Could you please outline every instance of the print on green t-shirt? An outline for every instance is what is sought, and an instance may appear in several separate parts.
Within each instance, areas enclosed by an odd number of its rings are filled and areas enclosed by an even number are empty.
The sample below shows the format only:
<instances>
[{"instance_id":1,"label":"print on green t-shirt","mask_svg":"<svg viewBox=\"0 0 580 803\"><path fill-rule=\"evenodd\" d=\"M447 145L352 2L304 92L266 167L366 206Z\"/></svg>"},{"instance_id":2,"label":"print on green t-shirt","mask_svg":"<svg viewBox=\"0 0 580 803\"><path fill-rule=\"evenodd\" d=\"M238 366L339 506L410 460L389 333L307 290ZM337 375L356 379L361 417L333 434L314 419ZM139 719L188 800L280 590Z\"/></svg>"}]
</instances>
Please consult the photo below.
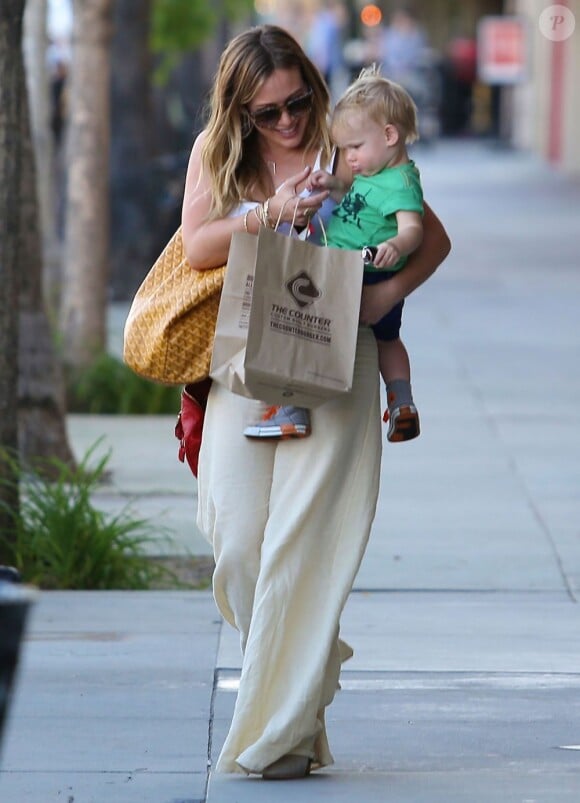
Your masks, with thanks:
<instances>
[{"instance_id":1,"label":"print on green t-shirt","mask_svg":"<svg viewBox=\"0 0 580 803\"><path fill-rule=\"evenodd\" d=\"M423 214L423 197L419 172L413 161L396 167L387 168L371 176L356 175L349 190L334 210L328 226L327 237L329 246L347 249L359 250L368 245L374 246L397 235L396 211L413 211ZM405 263L407 257L402 257L389 271L399 270ZM368 265L365 270L375 271L380 270Z\"/></svg>"}]
</instances>

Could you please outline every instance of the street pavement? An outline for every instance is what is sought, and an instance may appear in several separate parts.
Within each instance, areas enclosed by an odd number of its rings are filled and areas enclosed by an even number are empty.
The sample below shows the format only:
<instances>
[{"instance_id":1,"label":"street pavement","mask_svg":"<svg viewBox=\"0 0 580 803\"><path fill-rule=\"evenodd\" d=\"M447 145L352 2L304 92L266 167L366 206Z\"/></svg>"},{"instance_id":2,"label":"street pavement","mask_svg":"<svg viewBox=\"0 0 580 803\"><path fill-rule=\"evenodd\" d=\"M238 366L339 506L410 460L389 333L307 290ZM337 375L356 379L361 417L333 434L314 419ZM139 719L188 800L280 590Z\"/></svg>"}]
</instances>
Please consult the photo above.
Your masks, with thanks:
<instances>
[{"instance_id":1,"label":"street pavement","mask_svg":"<svg viewBox=\"0 0 580 803\"><path fill-rule=\"evenodd\" d=\"M336 763L308 779L277 784L211 772L231 718L239 676L240 654L236 633L221 622L209 591L101 592L42 592L31 619L0 764L1 803L297 803L374 803L577 803L580 799L580 451L580 326L580 262L576 240L580 222L580 182L563 177L528 154L463 140L415 150L427 199L446 223L454 248L444 267L407 301L403 332L412 360L414 393L421 413L422 437L408 444L384 445L380 503L370 543L342 620L342 634L356 650L342 672L341 689L328 712L329 735ZM111 449L111 480L95 497L95 503L111 512L126 504L174 532L150 547L152 554L209 555L209 547L195 527L195 481L177 460L172 417L69 416L70 437L79 456L102 435L98 450ZM111 308L111 349L119 349L125 307Z\"/></svg>"}]
</instances>

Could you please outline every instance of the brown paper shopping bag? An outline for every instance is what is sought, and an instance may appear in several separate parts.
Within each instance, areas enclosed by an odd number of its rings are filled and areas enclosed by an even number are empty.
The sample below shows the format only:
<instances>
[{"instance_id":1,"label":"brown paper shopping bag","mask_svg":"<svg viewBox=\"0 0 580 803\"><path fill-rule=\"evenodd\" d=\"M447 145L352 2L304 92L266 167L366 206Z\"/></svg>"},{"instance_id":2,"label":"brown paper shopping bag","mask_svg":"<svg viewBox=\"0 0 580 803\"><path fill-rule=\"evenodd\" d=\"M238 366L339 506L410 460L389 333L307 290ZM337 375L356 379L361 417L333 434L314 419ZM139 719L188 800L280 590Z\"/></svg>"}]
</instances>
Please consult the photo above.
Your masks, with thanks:
<instances>
[{"instance_id":1,"label":"brown paper shopping bag","mask_svg":"<svg viewBox=\"0 0 580 803\"><path fill-rule=\"evenodd\" d=\"M360 252L322 247L263 228L257 237L240 234L234 235L218 317L211 372L213 378L224 383L235 392L274 404L291 404L314 407L333 397L349 392L352 385L358 326L363 267ZM229 357L220 362L222 353L229 348Z\"/></svg>"},{"instance_id":2,"label":"brown paper shopping bag","mask_svg":"<svg viewBox=\"0 0 580 803\"><path fill-rule=\"evenodd\" d=\"M244 386L244 365L248 325L252 299L252 290L256 263L257 237L247 233L236 232L232 238L218 313L210 369L211 378L236 393L252 398L251 392Z\"/></svg>"}]
</instances>

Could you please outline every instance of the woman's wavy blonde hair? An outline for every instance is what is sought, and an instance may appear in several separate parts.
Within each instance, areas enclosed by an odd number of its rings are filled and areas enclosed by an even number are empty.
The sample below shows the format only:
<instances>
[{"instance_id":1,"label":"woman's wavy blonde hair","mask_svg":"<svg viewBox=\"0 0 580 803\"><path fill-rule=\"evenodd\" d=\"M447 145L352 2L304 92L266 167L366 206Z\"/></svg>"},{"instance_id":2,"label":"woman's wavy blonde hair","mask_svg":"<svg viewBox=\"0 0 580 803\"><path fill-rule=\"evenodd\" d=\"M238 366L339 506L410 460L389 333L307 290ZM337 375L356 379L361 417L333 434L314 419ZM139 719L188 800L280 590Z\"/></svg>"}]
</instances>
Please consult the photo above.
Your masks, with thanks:
<instances>
[{"instance_id":1,"label":"woman's wavy blonde hair","mask_svg":"<svg viewBox=\"0 0 580 803\"><path fill-rule=\"evenodd\" d=\"M278 69L284 70L298 68L305 83L313 92L312 110L309 114L304 143L305 150L322 149L321 165L327 165L330 160L332 148L328 127L329 93L320 73L304 52L296 40L284 29L271 25L263 25L244 32L233 39L222 54L209 103L209 113L202 150L202 168L210 183L212 195L208 219L223 218L242 200L257 192L269 195L272 189L268 171L259 151L257 133L251 121L247 108L265 81Z\"/></svg>"}]
</instances>

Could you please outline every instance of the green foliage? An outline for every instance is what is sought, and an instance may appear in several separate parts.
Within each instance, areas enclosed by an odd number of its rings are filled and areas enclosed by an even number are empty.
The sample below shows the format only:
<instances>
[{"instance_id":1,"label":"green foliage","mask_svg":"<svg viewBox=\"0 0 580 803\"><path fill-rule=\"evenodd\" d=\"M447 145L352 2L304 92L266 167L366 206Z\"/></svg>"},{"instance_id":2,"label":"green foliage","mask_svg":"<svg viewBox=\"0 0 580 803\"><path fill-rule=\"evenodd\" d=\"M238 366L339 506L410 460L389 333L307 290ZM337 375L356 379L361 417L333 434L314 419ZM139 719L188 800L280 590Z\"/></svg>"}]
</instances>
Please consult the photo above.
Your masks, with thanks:
<instances>
[{"instance_id":1,"label":"green foliage","mask_svg":"<svg viewBox=\"0 0 580 803\"><path fill-rule=\"evenodd\" d=\"M253 0L216 0L212 3L205 0L154 0L152 11L151 45L153 52L163 57L157 72L158 79L162 80L166 78L170 70L175 64L179 55L197 49L214 34L221 19L235 21L248 16L254 8Z\"/></svg>"},{"instance_id":2,"label":"green foliage","mask_svg":"<svg viewBox=\"0 0 580 803\"><path fill-rule=\"evenodd\" d=\"M180 406L180 389L156 384L137 375L122 362L109 354L102 353L87 370L67 377L67 408L69 412L97 414L177 414Z\"/></svg>"},{"instance_id":3,"label":"green foliage","mask_svg":"<svg viewBox=\"0 0 580 803\"><path fill-rule=\"evenodd\" d=\"M49 589L145 589L166 579L171 574L143 552L145 545L160 536L168 537L167 532L154 527L145 520L133 518L127 507L114 516L95 509L90 498L103 479L110 453L101 458L92 469L89 464L97 443L88 452L78 467L73 469L58 460L37 461L33 473L24 473L15 459L5 453L0 454L0 459L8 461L13 467L20 488L21 502L19 511L6 511L14 522L9 533L0 533L3 551L9 553L11 562L28 582ZM57 475L54 481L47 479L48 474Z\"/></svg>"},{"instance_id":4,"label":"green foliage","mask_svg":"<svg viewBox=\"0 0 580 803\"><path fill-rule=\"evenodd\" d=\"M154 52L165 54L193 50L209 38L215 29L218 19L216 6L201 0L154 0L152 15L152 28L151 41Z\"/></svg>"},{"instance_id":5,"label":"green foliage","mask_svg":"<svg viewBox=\"0 0 580 803\"><path fill-rule=\"evenodd\" d=\"M218 20L217 11L214 5L198 0L154 0L153 6L151 36L151 47L155 53L165 53L184 52L195 49L209 38L215 29Z\"/></svg>"},{"instance_id":6,"label":"green foliage","mask_svg":"<svg viewBox=\"0 0 580 803\"><path fill-rule=\"evenodd\" d=\"M255 7L255 0L223 0L223 14L228 21L239 21L248 17L254 13Z\"/></svg>"},{"instance_id":7,"label":"green foliage","mask_svg":"<svg viewBox=\"0 0 580 803\"><path fill-rule=\"evenodd\" d=\"M152 24L151 41L154 52L163 53L184 52L194 50L210 38L215 31L220 20L236 21L248 16L252 12L254 4L253 0L218 0L210 3L205 0L154 0L152 14Z\"/></svg>"}]
</instances>

